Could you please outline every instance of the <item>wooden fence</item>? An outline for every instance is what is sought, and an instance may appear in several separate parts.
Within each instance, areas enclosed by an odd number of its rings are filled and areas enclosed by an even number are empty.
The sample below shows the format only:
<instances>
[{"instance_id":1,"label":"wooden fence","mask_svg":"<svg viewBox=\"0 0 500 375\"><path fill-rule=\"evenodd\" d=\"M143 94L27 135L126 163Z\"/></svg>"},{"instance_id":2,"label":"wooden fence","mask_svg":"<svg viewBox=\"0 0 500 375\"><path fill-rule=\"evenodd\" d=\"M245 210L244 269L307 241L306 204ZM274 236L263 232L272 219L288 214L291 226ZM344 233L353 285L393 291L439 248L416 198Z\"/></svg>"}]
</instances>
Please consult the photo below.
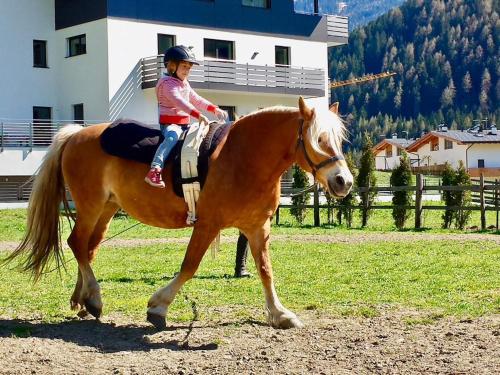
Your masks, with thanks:
<instances>
[{"instance_id":1,"label":"wooden fence","mask_svg":"<svg viewBox=\"0 0 500 375\"><path fill-rule=\"evenodd\" d=\"M474 180L475 184L458 186L426 185L422 174L417 174L415 186L393 186L381 187L377 186L371 187L359 187L353 190L356 195L367 194L370 192L385 193L393 193L399 191L407 191L414 192L415 196L415 201L414 205L404 206L400 206L415 211L415 228L419 230L422 226L423 210L455 210L480 211L481 230L486 230L486 211L496 211L496 229L499 230L500 192L500 181L485 181L483 177L478 180ZM447 191L470 191L472 195L472 205L463 207L459 206L423 205L423 199L424 193L436 192L441 193ZM329 208L333 209L341 207L338 205L324 205L319 204L319 197L320 193L317 187L312 190L313 196L313 204L309 205L304 205L304 208L314 210L314 226L320 226L320 209L325 209ZM285 208L292 208L291 204L283 204L278 207L275 216L276 223L279 224L280 216L280 209ZM369 209L393 209L395 205L372 205ZM349 207L356 210L363 208L358 205Z\"/></svg>"}]
</instances>

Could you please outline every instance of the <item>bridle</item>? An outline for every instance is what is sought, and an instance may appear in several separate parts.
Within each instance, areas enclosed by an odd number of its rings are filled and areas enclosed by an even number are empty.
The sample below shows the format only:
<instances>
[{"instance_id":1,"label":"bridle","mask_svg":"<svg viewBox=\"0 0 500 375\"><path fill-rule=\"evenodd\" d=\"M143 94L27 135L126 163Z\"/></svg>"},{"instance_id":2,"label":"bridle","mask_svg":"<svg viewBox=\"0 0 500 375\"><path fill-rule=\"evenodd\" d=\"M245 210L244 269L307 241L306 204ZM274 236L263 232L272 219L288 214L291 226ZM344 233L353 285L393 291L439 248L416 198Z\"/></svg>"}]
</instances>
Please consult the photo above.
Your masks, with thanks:
<instances>
[{"instance_id":1,"label":"bridle","mask_svg":"<svg viewBox=\"0 0 500 375\"><path fill-rule=\"evenodd\" d=\"M312 170L312 174L315 179L317 171L326 166L332 163L334 163L340 160L346 160L342 155L336 155L326 159L317 164L314 163L310 158L307 152L304 141L303 133L303 129L304 119L300 119L300 121L296 151L300 147L302 148L305 158Z\"/></svg>"}]
</instances>

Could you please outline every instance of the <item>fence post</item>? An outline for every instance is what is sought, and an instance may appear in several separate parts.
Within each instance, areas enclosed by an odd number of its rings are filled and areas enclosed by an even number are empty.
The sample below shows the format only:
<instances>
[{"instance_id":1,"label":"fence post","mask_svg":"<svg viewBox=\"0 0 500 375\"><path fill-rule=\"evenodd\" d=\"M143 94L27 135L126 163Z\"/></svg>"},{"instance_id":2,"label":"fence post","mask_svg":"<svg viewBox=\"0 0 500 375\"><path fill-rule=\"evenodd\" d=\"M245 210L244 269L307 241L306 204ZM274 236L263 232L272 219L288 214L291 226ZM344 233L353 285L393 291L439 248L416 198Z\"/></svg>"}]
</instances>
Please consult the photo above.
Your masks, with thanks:
<instances>
[{"instance_id":1,"label":"fence post","mask_svg":"<svg viewBox=\"0 0 500 375\"><path fill-rule=\"evenodd\" d=\"M423 185L423 181L422 174L417 174L416 177L416 183L415 204L415 229L420 229L422 225L422 201Z\"/></svg>"},{"instance_id":2,"label":"fence post","mask_svg":"<svg viewBox=\"0 0 500 375\"><path fill-rule=\"evenodd\" d=\"M280 215L280 209L279 204L275 213L275 214L276 220L275 218L276 225L279 225Z\"/></svg>"},{"instance_id":3,"label":"fence post","mask_svg":"<svg viewBox=\"0 0 500 375\"><path fill-rule=\"evenodd\" d=\"M3 121L1 122L0 123L0 151L3 151L4 143L4 125Z\"/></svg>"},{"instance_id":4,"label":"fence post","mask_svg":"<svg viewBox=\"0 0 500 375\"><path fill-rule=\"evenodd\" d=\"M319 185L315 184L314 189L314 225L315 227L319 227L320 225L320 219L319 200L319 193L318 186Z\"/></svg>"},{"instance_id":5,"label":"fence post","mask_svg":"<svg viewBox=\"0 0 500 375\"><path fill-rule=\"evenodd\" d=\"M480 203L481 215L480 213L481 219L481 229L483 232L486 228L486 212L485 207L484 186L484 176L481 172L480 179Z\"/></svg>"},{"instance_id":6,"label":"fence post","mask_svg":"<svg viewBox=\"0 0 500 375\"><path fill-rule=\"evenodd\" d=\"M495 179L495 193L494 193L496 216L496 229L498 232L499 228L499 193L498 189L500 188L499 181L498 179Z\"/></svg>"}]
</instances>

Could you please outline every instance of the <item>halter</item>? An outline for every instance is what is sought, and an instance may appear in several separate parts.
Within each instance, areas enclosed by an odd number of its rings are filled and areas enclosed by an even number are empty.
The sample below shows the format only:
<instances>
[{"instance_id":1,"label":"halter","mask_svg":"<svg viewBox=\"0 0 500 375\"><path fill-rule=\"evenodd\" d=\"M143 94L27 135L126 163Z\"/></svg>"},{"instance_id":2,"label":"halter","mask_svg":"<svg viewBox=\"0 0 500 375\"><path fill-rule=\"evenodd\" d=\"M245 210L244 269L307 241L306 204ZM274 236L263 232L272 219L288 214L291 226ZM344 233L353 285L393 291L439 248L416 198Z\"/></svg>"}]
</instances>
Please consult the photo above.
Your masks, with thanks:
<instances>
[{"instance_id":1,"label":"halter","mask_svg":"<svg viewBox=\"0 0 500 375\"><path fill-rule=\"evenodd\" d=\"M303 136L303 128L304 120L301 118L299 127L298 138L296 149L300 147L302 148L305 158L312 170L312 174L315 179L316 177L316 172L322 168L332 163L334 163L340 160L346 160L342 155L336 155L324 160L317 164L312 161L309 156L306 149Z\"/></svg>"}]
</instances>

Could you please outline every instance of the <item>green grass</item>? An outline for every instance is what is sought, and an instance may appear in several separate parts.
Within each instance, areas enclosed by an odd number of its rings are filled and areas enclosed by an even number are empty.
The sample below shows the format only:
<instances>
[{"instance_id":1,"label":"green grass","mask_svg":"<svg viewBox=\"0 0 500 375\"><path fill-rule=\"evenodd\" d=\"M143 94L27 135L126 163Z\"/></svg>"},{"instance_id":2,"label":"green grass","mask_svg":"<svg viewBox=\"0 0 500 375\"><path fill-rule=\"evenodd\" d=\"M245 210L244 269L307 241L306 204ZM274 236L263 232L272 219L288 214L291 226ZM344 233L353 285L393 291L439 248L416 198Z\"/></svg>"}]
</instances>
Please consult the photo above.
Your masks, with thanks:
<instances>
[{"instance_id":1,"label":"green grass","mask_svg":"<svg viewBox=\"0 0 500 375\"><path fill-rule=\"evenodd\" d=\"M273 242L271 248L277 291L283 303L294 311L315 310L324 311L337 316L373 316L386 307L417 309L433 317L449 316L472 317L500 312L500 248L492 242L468 241L457 243L453 241L414 241L410 242L348 244L300 243ZM152 293L166 284L178 269L184 255L185 245L156 245L147 247L123 248L103 247L93 268L102 288L105 314L116 313L143 321L147 302ZM202 320L211 320L237 318L255 318L263 320L264 316L254 316L256 309L263 312L264 300L260 280L256 277L241 280L230 277L234 266L234 244L223 244L219 254L215 260L206 254L196 278L187 283L182 292L173 303L169 312L169 319L176 321L190 320L192 316L190 301L195 301ZM37 316L46 321L59 321L74 315L68 308L68 301L74 286L76 271L75 261L69 261L68 271L60 280L56 272L50 273L34 286L30 283L28 275L4 267L0 275L0 315L17 318ZM254 266L250 264L251 272L255 273ZM423 323L415 320L408 324Z\"/></svg>"},{"instance_id":2,"label":"green grass","mask_svg":"<svg viewBox=\"0 0 500 375\"><path fill-rule=\"evenodd\" d=\"M280 226L273 223L272 234L287 234L291 235L305 233L303 229L307 229L307 234L328 234L333 230L347 232L352 230L375 231L396 231L392 216L392 210L388 209L380 210L374 210L366 228L361 228L361 222L359 212L354 215L353 229L349 229L345 227L327 223L327 214L326 209L321 209L321 226L317 228L313 227L313 210L308 210L304 223L301 227L290 214L288 209L280 209ZM17 209L15 210L0 210L0 241L19 241L23 238L26 222L26 209ZM192 228L168 230L152 227L141 224L122 233L117 237L126 239L141 238L165 238L190 237ZM443 211L424 211L423 218L423 230L430 232L443 233L462 233L462 231L441 229L442 221L441 216ZM107 237L110 237L123 231L137 223L137 221L127 216L116 216L112 222ZM468 226L476 225L480 227L480 215L478 211L473 211ZM64 217L62 238L66 239L69 235L70 231L68 222ZM495 212L487 211L487 225L496 224ZM414 216L412 212L407 222L407 230L414 230ZM228 229L223 232L224 235L235 235L239 232L235 229ZM429 204L438 205L434 202Z\"/></svg>"}]
</instances>

